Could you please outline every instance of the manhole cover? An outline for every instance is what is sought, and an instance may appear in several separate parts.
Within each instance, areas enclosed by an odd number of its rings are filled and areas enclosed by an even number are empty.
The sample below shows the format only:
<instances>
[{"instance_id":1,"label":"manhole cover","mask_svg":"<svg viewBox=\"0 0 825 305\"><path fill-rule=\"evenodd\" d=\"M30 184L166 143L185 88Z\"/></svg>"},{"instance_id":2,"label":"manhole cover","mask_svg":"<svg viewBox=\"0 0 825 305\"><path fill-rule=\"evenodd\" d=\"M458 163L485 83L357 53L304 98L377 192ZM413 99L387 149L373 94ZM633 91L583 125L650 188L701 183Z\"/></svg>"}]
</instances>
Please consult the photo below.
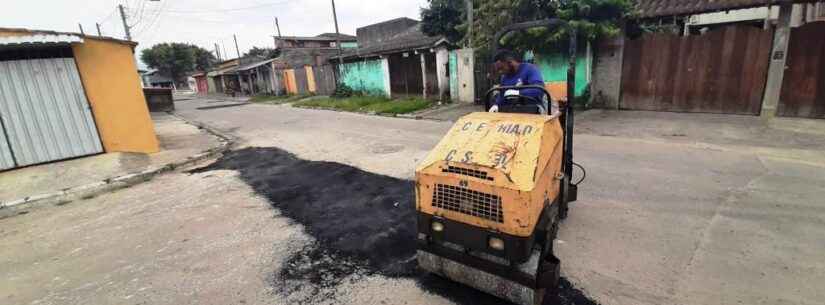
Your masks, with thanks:
<instances>
[{"instance_id":1,"label":"manhole cover","mask_svg":"<svg viewBox=\"0 0 825 305\"><path fill-rule=\"evenodd\" d=\"M398 152L402 150L403 150L404 146L397 144L376 144L378 145L373 145L371 148L371 152L375 154L388 154Z\"/></svg>"}]
</instances>

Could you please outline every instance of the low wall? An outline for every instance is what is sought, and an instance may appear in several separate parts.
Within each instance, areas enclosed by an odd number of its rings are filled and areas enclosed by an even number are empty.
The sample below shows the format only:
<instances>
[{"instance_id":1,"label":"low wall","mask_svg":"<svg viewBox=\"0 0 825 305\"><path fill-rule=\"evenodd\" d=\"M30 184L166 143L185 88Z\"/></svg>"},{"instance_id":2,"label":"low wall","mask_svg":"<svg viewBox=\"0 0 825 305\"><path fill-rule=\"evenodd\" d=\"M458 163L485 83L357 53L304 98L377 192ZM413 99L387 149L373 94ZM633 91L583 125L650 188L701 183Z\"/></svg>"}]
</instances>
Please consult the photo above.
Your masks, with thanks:
<instances>
[{"instance_id":1,"label":"low wall","mask_svg":"<svg viewBox=\"0 0 825 305\"><path fill-rule=\"evenodd\" d=\"M173 97L172 93L172 89L168 88L144 88L143 91L146 98L146 102L150 112L169 112L175 110Z\"/></svg>"}]
</instances>

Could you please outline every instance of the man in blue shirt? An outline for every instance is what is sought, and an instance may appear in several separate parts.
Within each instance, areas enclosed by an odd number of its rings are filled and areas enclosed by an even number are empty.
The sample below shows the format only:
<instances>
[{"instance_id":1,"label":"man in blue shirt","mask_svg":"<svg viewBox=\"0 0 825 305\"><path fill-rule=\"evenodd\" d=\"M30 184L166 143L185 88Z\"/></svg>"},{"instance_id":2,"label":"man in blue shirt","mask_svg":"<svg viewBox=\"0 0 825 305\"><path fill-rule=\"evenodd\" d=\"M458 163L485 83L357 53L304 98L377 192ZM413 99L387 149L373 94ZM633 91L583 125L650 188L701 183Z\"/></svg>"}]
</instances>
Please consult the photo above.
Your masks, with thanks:
<instances>
[{"instance_id":1,"label":"man in blue shirt","mask_svg":"<svg viewBox=\"0 0 825 305\"><path fill-rule=\"evenodd\" d=\"M511 86L534 85L544 86L544 81L539 70L534 65L527 63L522 63L519 56L509 50L501 50L494 56L494 64L495 68L501 75L501 86ZM500 106L509 104L505 96L518 95L533 97L535 101L527 99L525 103L534 103L538 102L537 106L539 107L542 114L547 114L547 103L546 96L541 90L535 89L523 89L519 90L507 90L504 92L500 92L496 98L495 103L489 110L491 112L498 112Z\"/></svg>"}]
</instances>

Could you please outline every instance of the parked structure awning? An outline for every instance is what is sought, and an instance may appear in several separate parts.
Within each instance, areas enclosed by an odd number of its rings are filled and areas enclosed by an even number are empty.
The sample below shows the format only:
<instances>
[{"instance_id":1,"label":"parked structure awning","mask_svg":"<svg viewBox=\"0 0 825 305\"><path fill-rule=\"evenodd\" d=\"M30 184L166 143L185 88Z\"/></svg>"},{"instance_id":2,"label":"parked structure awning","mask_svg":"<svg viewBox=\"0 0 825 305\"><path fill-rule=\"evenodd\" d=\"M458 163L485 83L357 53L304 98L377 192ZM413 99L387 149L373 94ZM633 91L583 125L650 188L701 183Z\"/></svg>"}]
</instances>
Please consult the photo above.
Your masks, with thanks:
<instances>
[{"instance_id":1,"label":"parked structure awning","mask_svg":"<svg viewBox=\"0 0 825 305\"><path fill-rule=\"evenodd\" d=\"M270 59L266 60L249 64L237 68L237 71L245 71L253 69L270 63L276 60L277 59Z\"/></svg>"}]
</instances>

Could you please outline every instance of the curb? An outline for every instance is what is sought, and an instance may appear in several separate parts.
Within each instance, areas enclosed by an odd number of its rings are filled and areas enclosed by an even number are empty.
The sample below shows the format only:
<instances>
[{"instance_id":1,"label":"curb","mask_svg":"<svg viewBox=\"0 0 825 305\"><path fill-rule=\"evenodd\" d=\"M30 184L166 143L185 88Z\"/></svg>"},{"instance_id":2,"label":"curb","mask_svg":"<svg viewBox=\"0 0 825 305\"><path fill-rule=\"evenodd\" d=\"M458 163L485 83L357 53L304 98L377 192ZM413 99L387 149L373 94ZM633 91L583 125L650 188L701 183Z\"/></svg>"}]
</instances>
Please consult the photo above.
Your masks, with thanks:
<instances>
[{"instance_id":1,"label":"curb","mask_svg":"<svg viewBox=\"0 0 825 305\"><path fill-rule=\"evenodd\" d=\"M217 146L195 155L188 157L184 160L170 163L163 166L149 169L139 172L102 180L84 185L68 188L57 192L30 196L20 199L0 203L0 219L27 213L26 209L34 206L47 204L62 205L78 199L88 199L109 192L129 187L149 181L157 175L173 171L178 168L184 167L219 156L231 149L235 142L234 138L201 123L191 121L170 111L169 114L220 139L221 143Z\"/></svg>"}]
</instances>

